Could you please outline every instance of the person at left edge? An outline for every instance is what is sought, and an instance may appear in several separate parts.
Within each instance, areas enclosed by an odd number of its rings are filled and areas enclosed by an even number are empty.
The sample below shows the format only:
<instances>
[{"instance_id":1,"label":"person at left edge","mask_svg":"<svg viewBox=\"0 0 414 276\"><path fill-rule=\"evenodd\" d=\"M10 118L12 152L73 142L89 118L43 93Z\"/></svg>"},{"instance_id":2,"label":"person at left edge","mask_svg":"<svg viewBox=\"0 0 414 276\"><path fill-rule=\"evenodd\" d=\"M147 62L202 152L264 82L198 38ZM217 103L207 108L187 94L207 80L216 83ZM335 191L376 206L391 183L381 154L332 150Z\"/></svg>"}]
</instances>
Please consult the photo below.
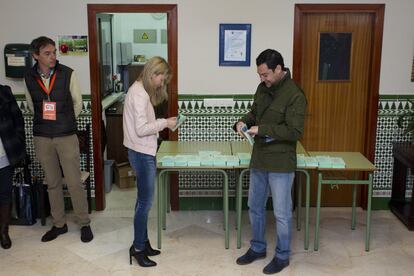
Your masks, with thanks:
<instances>
[{"instance_id":1,"label":"person at left edge","mask_svg":"<svg viewBox=\"0 0 414 276\"><path fill-rule=\"evenodd\" d=\"M2 248L7 249L11 247L12 243L9 234L9 227L11 215L12 195L12 181L14 173L14 166L24 160L26 152L25 138L24 121L22 114L13 95L9 86L0 85L0 240Z\"/></svg>"},{"instance_id":2,"label":"person at left edge","mask_svg":"<svg viewBox=\"0 0 414 276\"><path fill-rule=\"evenodd\" d=\"M79 85L73 69L59 63L56 58L56 49L54 40L44 36L33 39L30 45L30 50L37 63L25 74L26 98L29 109L33 112L33 139L36 155L44 171L47 184L53 222L53 227L42 236L42 242L47 242L55 239L68 231L64 207L61 166L71 198L74 212L80 225L81 242L89 242L94 238L90 225L86 194L81 182L79 142L76 132L77 128L76 120L82 109L82 99Z\"/></svg>"}]
</instances>

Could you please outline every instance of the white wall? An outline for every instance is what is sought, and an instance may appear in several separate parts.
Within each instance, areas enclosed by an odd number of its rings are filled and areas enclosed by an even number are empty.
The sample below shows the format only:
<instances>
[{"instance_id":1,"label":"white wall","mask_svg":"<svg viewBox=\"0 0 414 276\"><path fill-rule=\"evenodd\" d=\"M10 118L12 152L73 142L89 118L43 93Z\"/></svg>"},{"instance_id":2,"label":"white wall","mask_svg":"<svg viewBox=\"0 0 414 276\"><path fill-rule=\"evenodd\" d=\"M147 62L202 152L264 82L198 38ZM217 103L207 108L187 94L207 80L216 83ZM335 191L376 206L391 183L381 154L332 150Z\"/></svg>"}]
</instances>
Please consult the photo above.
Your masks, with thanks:
<instances>
[{"instance_id":1,"label":"white wall","mask_svg":"<svg viewBox=\"0 0 414 276\"><path fill-rule=\"evenodd\" d=\"M128 42L132 44L132 57L135 55L145 55L147 59L153 56L161 56L167 59L168 58L167 51L167 44L161 44L161 29L167 29L167 20L166 16L162 19L158 20L154 19L149 13L119 13L114 15L113 20L113 32L115 49L117 42ZM134 29L155 29L157 32L157 43L133 43L133 37ZM116 61L115 64L119 64Z\"/></svg>"},{"instance_id":2,"label":"white wall","mask_svg":"<svg viewBox=\"0 0 414 276\"><path fill-rule=\"evenodd\" d=\"M292 67L294 3L386 3L380 84L380 94L414 94L414 83L410 81L412 60L414 53L414 0L386 0L382 1L370 0L355 1L304 0L300 1L288 0L259 0L255 1L233 0L152 0L130 0L126 1L106 0L39 0L35 1L19 0L0 0L0 50L8 43L28 43L37 36L44 35L57 39L58 35L88 35L87 18L87 3L176 3L178 7L178 88L179 94L198 93L218 94L222 93L249 94L253 93L258 83L254 61L256 56L265 48L275 48L284 55L286 66ZM219 23L252 23L252 67L218 67L218 47ZM80 79L84 94L90 94L89 67L89 57L79 57L67 56L59 58L61 62L75 69ZM0 83L12 86L14 93L21 93L23 89L22 81L5 78L3 53L0 57Z\"/></svg>"}]
</instances>

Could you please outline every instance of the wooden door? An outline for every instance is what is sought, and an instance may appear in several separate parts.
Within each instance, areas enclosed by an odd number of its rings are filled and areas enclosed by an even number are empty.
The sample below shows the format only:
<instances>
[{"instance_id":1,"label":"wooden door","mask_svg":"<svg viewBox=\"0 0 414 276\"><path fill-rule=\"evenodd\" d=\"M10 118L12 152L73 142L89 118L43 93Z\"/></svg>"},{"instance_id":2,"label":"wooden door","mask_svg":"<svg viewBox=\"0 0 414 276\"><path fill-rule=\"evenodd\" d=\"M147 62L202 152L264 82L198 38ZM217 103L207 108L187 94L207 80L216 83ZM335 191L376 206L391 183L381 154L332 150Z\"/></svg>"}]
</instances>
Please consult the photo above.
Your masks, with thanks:
<instances>
[{"instance_id":1,"label":"wooden door","mask_svg":"<svg viewBox=\"0 0 414 276\"><path fill-rule=\"evenodd\" d=\"M101 151L102 145L101 136L102 138L102 109L100 89L100 81L98 53L98 33L96 19L99 14L106 13L167 13L167 41L168 61L174 73L168 88L168 117L176 115L178 110L178 94L177 90L178 86L178 42L177 8L176 4L87 4L88 20L89 50L91 89L92 114L93 132L93 152L95 191L95 206L98 211L105 209L105 194L103 184L103 156ZM172 185L172 194L174 191L174 198L178 198L178 188L173 188L179 185ZM175 133L170 133L169 138L172 140L177 140L179 134Z\"/></svg>"},{"instance_id":2,"label":"wooden door","mask_svg":"<svg viewBox=\"0 0 414 276\"><path fill-rule=\"evenodd\" d=\"M375 142L376 116L378 97L378 77L372 74L379 74L379 68L372 66L379 63L374 57L379 59L376 43L382 44L378 39L375 25L377 14L365 9L359 10L362 6L356 5L355 9L349 10L350 5L312 5L318 8L300 14L300 20L295 18L294 78L303 89L308 101L308 106L304 136L301 141L307 151L359 151L372 160ZM322 205L327 206L350 206L352 199L351 186L343 185L339 186L324 186L322 193ZM316 184L312 186L312 201L315 201ZM310 7L311 5L296 5ZM343 175L348 178L353 176ZM316 178L311 182L316 183ZM372 5L364 5L365 8Z\"/></svg>"}]
</instances>

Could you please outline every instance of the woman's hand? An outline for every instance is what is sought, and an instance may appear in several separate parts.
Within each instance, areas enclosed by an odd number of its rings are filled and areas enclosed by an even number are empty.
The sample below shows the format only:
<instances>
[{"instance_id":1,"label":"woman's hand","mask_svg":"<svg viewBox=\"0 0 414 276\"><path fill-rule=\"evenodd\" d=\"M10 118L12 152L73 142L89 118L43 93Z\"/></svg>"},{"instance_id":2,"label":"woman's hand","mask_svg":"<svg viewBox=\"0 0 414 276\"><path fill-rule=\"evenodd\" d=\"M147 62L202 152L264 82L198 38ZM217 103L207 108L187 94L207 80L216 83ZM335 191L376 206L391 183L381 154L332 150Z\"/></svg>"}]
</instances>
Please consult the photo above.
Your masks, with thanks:
<instances>
[{"instance_id":1,"label":"woman's hand","mask_svg":"<svg viewBox=\"0 0 414 276\"><path fill-rule=\"evenodd\" d=\"M166 119L167 121L167 126L169 129L173 129L177 123L177 117L171 117Z\"/></svg>"}]
</instances>

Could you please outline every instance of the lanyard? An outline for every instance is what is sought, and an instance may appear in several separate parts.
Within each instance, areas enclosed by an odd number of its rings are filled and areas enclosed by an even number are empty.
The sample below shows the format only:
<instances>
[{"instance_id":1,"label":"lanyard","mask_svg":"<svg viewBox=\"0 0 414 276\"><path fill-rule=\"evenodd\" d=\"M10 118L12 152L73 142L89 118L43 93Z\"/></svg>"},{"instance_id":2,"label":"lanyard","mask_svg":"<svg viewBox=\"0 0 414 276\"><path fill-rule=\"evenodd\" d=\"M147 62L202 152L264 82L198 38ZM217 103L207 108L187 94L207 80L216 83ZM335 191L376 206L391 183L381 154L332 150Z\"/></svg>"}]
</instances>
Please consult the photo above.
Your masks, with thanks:
<instances>
[{"instance_id":1,"label":"lanyard","mask_svg":"<svg viewBox=\"0 0 414 276\"><path fill-rule=\"evenodd\" d=\"M48 95L48 99L49 97L49 96L53 88L56 77L56 72L57 74L56 70L52 76L49 86L49 89L46 88L43 82L40 78L39 76L37 79L36 79L38 83L41 87L44 92Z\"/></svg>"}]
</instances>

